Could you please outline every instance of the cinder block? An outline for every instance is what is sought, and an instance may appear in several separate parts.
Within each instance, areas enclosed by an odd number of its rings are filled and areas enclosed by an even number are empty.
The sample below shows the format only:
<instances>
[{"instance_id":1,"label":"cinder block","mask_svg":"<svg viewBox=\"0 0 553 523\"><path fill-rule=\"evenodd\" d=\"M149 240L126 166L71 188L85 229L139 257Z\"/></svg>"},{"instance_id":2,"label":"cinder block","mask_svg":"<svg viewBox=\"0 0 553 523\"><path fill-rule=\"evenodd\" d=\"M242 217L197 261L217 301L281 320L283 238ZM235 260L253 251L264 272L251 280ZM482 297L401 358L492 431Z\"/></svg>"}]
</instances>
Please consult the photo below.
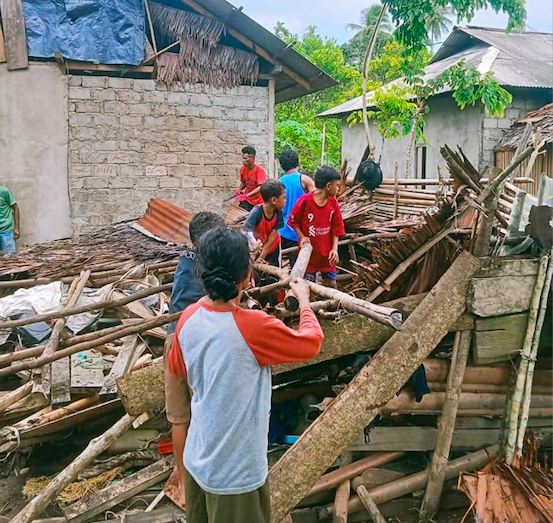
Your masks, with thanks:
<instances>
[{"instance_id":1,"label":"cinder block","mask_svg":"<svg viewBox=\"0 0 553 523\"><path fill-rule=\"evenodd\" d=\"M110 187L115 189L120 188L133 188L134 186L134 179L132 178L119 176L114 178L110 179Z\"/></svg>"},{"instance_id":2,"label":"cinder block","mask_svg":"<svg viewBox=\"0 0 553 523\"><path fill-rule=\"evenodd\" d=\"M88 178L85 178L85 189L104 189L109 187L109 178L105 177L92 177Z\"/></svg>"},{"instance_id":3,"label":"cinder block","mask_svg":"<svg viewBox=\"0 0 553 523\"><path fill-rule=\"evenodd\" d=\"M146 175L149 176L166 176L167 174L167 167L163 166L157 166L147 165L146 168Z\"/></svg>"},{"instance_id":4,"label":"cinder block","mask_svg":"<svg viewBox=\"0 0 553 523\"><path fill-rule=\"evenodd\" d=\"M127 105L124 103L116 101L108 101L104 103L104 113L114 113L118 114L123 115L127 114ZM113 78L108 79L111 81Z\"/></svg>"},{"instance_id":5,"label":"cinder block","mask_svg":"<svg viewBox=\"0 0 553 523\"><path fill-rule=\"evenodd\" d=\"M69 98L73 100L90 100L91 98L91 90L87 88L81 87L69 87Z\"/></svg>"},{"instance_id":6,"label":"cinder block","mask_svg":"<svg viewBox=\"0 0 553 523\"><path fill-rule=\"evenodd\" d=\"M190 165L200 165L202 164L201 155L196 153L185 153L181 155L180 156L180 162L181 164Z\"/></svg>"},{"instance_id":7,"label":"cinder block","mask_svg":"<svg viewBox=\"0 0 553 523\"><path fill-rule=\"evenodd\" d=\"M127 164L131 163L129 153L116 152L114 153L107 153L106 157L108 165L109 164Z\"/></svg>"},{"instance_id":8,"label":"cinder block","mask_svg":"<svg viewBox=\"0 0 553 523\"><path fill-rule=\"evenodd\" d=\"M153 116L175 116L177 113L176 109L181 106L177 106L164 103L153 103L150 107L150 111Z\"/></svg>"},{"instance_id":9,"label":"cinder block","mask_svg":"<svg viewBox=\"0 0 553 523\"><path fill-rule=\"evenodd\" d=\"M117 99L120 101L137 103L143 101L143 96L142 92L135 90L117 90Z\"/></svg>"},{"instance_id":10,"label":"cinder block","mask_svg":"<svg viewBox=\"0 0 553 523\"><path fill-rule=\"evenodd\" d=\"M91 115L84 113L71 113L69 116L69 125L77 127L78 126L86 126L91 125L93 119Z\"/></svg>"},{"instance_id":11,"label":"cinder block","mask_svg":"<svg viewBox=\"0 0 553 523\"><path fill-rule=\"evenodd\" d=\"M203 187L203 182L202 178L188 176L182 178L182 187L185 188L199 188Z\"/></svg>"},{"instance_id":12,"label":"cinder block","mask_svg":"<svg viewBox=\"0 0 553 523\"><path fill-rule=\"evenodd\" d=\"M116 99L116 93L114 90L110 89L96 89L92 90L93 99L95 100L104 101L115 101Z\"/></svg>"},{"instance_id":13,"label":"cinder block","mask_svg":"<svg viewBox=\"0 0 553 523\"><path fill-rule=\"evenodd\" d=\"M152 91L156 90L156 83L154 80L140 79L135 79L134 82L134 89L137 89L147 91Z\"/></svg>"},{"instance_id":14,"label":"cinder block","mask_svg":"<svg viewBox=\"0 0 553 523\"><path fill-rule=\"evenodd\" d=\"M209 106L205 106L207 107L200 107L199 111L200 117L207 118L221 118L222 116L222 109L217 107Z\"/></svg>"},{"instance_id":15,"label":"cinder block","mask_svg":"<svg viewBox=\"0 0 553 523\"><path fill-rule=\"evenodd\" d=\"M104 164L106 165L98 165L94 166L94 175L100 177L113 177L117 176L118 172L118 166L114 165Z\"/></svg>"},{"instance_id":16,"label":"cinder block","mask_svg":"<svg viewBox=\"0 0 553 523\"><path fill-rule=\"evenodd\" d=\"M496 118L484 118L483 122L484 128L497 128L498 126L498 119Z\"/></svg>"},{"instance_id":17,"label":"cinder block","mask_svg":"<svg viewBox=\"0 0 553 523\"><path fill-rule=\"evenodd\" d=\"M120 176L129 177L138 177L143 175L144 174L144 170L143 166L139 165L120 165Z\"/></svg>"},{"instance_id":18,"label":"cinder block","mask_svg":"<svg viewBox=\"0 0 553 523\"><path fill-rule=\"evenodd\" d=\"M81 177L87 177L92 176L93 172L93 165L85 165L73 164L70 168L70 178Z\"/></svg>"},{"instance_id":19,"label":"cinder block","mask_svg":"<svg viewBox=\"0 0 553 523\"><path fill-rule=\"evenodd\" d=\"M179 92L169 92L167 95L167 101L168 103L181 105L188 104L190 103L190 96L192 96L187 93Z\"/></svg>"},{"instance_id":20,"label":"cinder block","mask_svg":"<svg viewBox=\"0 0 553 523\"><path fill-rule=\"evenodd\" d=\"M98 151L117 151L118 149L118 145L116 141L104 141L102 142L95 142L94 145L94 149Z\"/></svg>"},{"instance_id":21,"label":"cinder block","mask_svg":"<svg viewBox=\"0 0 553 523\"><path fill-rule=\"evenodd\" d=\"M148 91L143 93L143 100L148 103L165 103L167 100L167 93L162 91L152 90L154 91Z\"/></svg>"},{"instance_id":22,"label":"cinder block","mask_svg":"<svg viewBox=\"0 0 553 523\"><path fill-rule=\"evenodd\" d=\"M229 108L234 106L234 97L229 95L216 95L212 96L212 101L213 105L223 107L229 107Z\"/></svg>"},{"instance_id":23,"label":"cinder block","mask_svg":"<svg viewBox=\"0 0 553 523\"><path fill-rule=\"evenodd\" d=\"M118 115L112 114L94 114L93 119L94 125L98 127L115 127L119 125Z\"/></svg>"},{"instance_id":24,"label":"cinder block","mask_svg":"<svg viewBox=\"0 0 553 523\"><path fill-rule=\"evenodd\" d=\"M135 188L148 189L154 189L159 187L161 177L151 176L152 177L147 177L135 178Z\"/></svg>"},{"instance_id":25,"label":"cinder block","mask_svg":"<svg viewBox=\"0 0 553 523\"><path fill-rule=\"evenodd\" d=\"M191 94L190 97L190 105L207 106L211 106L212 104L212 100L210 96L206 94Z\"/></svg>"},{"instance_id":26,"label":"cinder block","mask_svg":"<svg viewBox=\"0 0 553 523\"><path fill-rule=\"evenodd\" d=\"M176 114L179 116L192 116L199 117L200 115L200 107L191 105L179 105L177 106L176 107Z\"/></svg>"},{"instance_id":27,"label":"cinder block","mask_svg":"<svg viewBox=\"0 0 553 523\"><path fill-rule=\"evenodd\" d=\"M82 76L82 85L86 87L99 88L103 88L107 86L107 82L108 78L104 76Z\"/></svg>"},{"instance_id":28,"label":"cinder block","mask_svg":"<svg viewBox=\"0 0 553 523\"><path fill-rule=\"evenodd\" d=\"M89 153L80 153L80 159L81 163L88 164L101 164L106 162L107 153L101 152L91 152Z\"/></svg>"},{"instance_id":29,"label":"cinder block","mask_svg":"<svg viewBox=\"0 0 553 523\"><path fill-rule=\"evenodd\" d=\"M84 186L84 180L85 179L81 178L70 177L69 181L69 185L70 189L82 189Z\"/></svg>"},{"instance_id":30,"label":"cinder block","mask_svg":"<svg viewBox=\"0 0 553 523\"><path fill-rule=\"evenodd\" d=\"M145 103L139 104L141 103L137 104L129 104L128 107L128 113L130 114L134 114L149 115L151 112L150 105Z\"/></svg>"},{"instance_id":31,"label":"cinder block","mask_svg":"<svg viewBox=\"0 0 553 523\"><path fill-rule=\"evenodd\" d=\"M174 154L159 154L159 152L156 156L156 161L154 162L158 165L174 165L178 164L178 155Z\"/></svg>"},{"instance_id":32,"label":"cinder block","mask_svg":"<svg viewBox=\"0 0 553 523\"><path fill-rule=\"evenodd\" d=\"M80 113L98 113L102 112L102 104L97 102L85 101L77 101L76 104L76 111Z\"/></svg>"},{"instance_id":33,"label":"cinder block","mask_svg":"<svg viewBox=\"0 0 553 523\"><path fill-rule=\"evenodd\" d=\"M144 117L137 115L124 115L120 117L120 124L125 127L133 127L141 129L144 125Z\"/></svg>"},{"instance_id":34,"label":"cinder block","mask_svg":"<svg viewBox=\"0 0 553 523\"><path fill-rule=\"evenodd\" d=\"M507 129L511 127L513 123L513 120L505 118L503 119L498 120L498 128L501 129Z\"/></svg>"},{"instance_id":35,"label":"cinder block","mask_svg":"<svg viewBox=\"0 0 553 523\"><path fill-rule=\"evenodd\" d=\"M168 177L160 179L159 183L159 187L162 188L181 188L182 184L181 182L182 182L181 178L171 177Z\"/></svg>"},{"instance_id":36,"label":"cinder block","mask_svg":"<svg viewBox=\"0 0 553 523\"><path fill-rule=\"evenodd\" d=\"M108 83L109 87L119 89L132 89L133 87L133 79L121 78L114 78L110 77L109 79L108 77Z\"/></svg>"},{"instance_id":37,"label":"cinder block","mask_svg":"<svg viewBox=\"0 0 553 523\"><path fill-rule=\"evenodd\" d=\"M70 75L69 74L68 81L68 85L71 86L81 86L82 84L82 76Z\"/></svg>"}]
</instances>

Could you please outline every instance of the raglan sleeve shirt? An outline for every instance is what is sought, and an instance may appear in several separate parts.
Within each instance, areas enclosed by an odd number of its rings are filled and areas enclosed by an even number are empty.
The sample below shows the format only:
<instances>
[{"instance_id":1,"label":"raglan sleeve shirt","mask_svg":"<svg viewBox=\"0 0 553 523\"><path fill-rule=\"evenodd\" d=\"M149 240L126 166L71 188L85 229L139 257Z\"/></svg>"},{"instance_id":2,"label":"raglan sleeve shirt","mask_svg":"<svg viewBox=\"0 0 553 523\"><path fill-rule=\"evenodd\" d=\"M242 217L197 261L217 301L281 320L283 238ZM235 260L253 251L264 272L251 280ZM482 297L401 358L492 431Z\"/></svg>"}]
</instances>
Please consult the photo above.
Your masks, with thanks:
<instances>
[{"instance_id":1,"label":"raglan sleeve shirt","mask_svg":"<svg viewBox=\"0 0 553 523\"><path fill-rule=\"evenodd\" d=\"M305 200L305 195L300 197L292 209L288 219L288 224L292 229L296 229L296 228L301 230L301 226L303 217L304 206ZM302 233L305 234L303 230Z\"/></svg>"},{"instance_id":2,"label":"raglan sleeve shirt","mask_svg":"<svg viewBox=\"0 0 553 523\"><path fill-rule=\"evenodd\" d=\"M337 199L333 197L334 208L334 212L332 216L331 225L331 230L334 237L342 237L345 233L345 228L341 211L339 203Z\"/></svg>"}]
</instances>

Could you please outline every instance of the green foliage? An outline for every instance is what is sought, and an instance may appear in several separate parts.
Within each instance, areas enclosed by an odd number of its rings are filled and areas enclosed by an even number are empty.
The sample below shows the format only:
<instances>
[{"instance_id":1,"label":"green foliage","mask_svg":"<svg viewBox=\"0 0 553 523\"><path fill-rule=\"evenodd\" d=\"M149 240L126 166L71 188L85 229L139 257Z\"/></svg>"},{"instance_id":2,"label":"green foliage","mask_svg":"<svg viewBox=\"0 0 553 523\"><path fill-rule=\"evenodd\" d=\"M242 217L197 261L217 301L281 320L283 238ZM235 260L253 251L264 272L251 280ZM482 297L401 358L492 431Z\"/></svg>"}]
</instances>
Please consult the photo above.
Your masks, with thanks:
<instances>
[{"instance_id":1,"label":"green foliage","mask_svg":"<svg viewBox=\"0 0 553 523\"><path fill-rule=\"evenodd\" d=\"M393 38L386 42L381 52L372 59L369 70L369 79L383 83L387 83L402 76L413 77L422 73L424 68L429 62L433 54L425 47L415 52L407 53L404 45L400 43L397 39Z\"/></svg>"},{"instance_id":2,"label":"green foliage","mask_svg":"<svg viewBox=\"0 0 553 523\"><path fill-rule=\"evenodd\" d=\"M334 40L321 37L314 26L310 26L301 36L291 34L281 22L276 25L275 33L287 43L295 41L294 49L323 70L338 82L338 86L277 105L275 113L276 118L275 133L275 151L278 155L285 148L293 148L298 152L302 168L307 172L314 173L320 162L323 126L326 122L325 162L339 167L341 162L341 122L337 120L323 120L315 117L319 113L356 95L361 81L361 76L358 70L346 64L343 52Z\"/></svg>"},{"instance_id":3,"label":"green foliage","mask_svg":"<svg viewBox=\"0 0 553 523\"><path fill-rule=\"evenodd\" d=\"M524 0L386 0L392 20L396 23L395 35L408 49L417 50L423 47L429 38L429 22L439 9L444 10L448 8L457 15L458 22L464 19L471 20L477 10L489 7L496 12L503 11L509 16L508 29L517 29L523 26L526 16L524 5Z\"/></svg>"}]
</instances>

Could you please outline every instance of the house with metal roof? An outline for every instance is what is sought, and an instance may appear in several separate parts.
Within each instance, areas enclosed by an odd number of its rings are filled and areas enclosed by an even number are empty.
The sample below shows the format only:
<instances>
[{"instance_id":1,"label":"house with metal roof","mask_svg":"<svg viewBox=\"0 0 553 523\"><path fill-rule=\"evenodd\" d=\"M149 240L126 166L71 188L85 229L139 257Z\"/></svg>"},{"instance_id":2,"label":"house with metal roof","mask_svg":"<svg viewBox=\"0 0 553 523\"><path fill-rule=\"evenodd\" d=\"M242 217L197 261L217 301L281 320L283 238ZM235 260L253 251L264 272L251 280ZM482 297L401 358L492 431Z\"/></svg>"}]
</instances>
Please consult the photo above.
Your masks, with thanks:
<instances>
[{"instance_id":1,"label":"house with metal roof","mask_svg":"<svg viewBox=\"0 0 553 523\"><path fill-rule=\"evenodd\" d=\"M492 72L496 81L513 95L513 102L506 110L503 118L489 118L481 103L461 110L452 98L447 87L428 101L430 111L425 117L427 143L419 142L416 146L414 165L416 178L438 178L438 169L445 167L439 148L446 144L452 147L460 146L471 162L481 168L495 163L494 149L514 122L529 111L536 109L551 101L553 85L553 35L548 33L522 32L518 33L495 29L468 26L456 27L433 57L429 65L425 68L423 80L429 80L461 61L474 66L482 73ZM321 113L320 117L342 118L342 156L354 170L358 165L366 146L366 140L362 123L350 127L347 121L348 114L362 109L362 97L358 97ZM371 135L385 177L392 177L397 163L400 179L405 176L405 161L408 145L408 139L385 140L377 134L376 125L370 122ZM390 83L401 83L401 78ZM367 101L370 107L370 93Z\"/></svg>"},{"instance_id":2,"label":"house with metal roof","mask_svg":"<svg viewBox=\"0 0 553 523\"><path fill-rule=\"evenodd\" d=\"M333 86L337 82L226 0L98 0L94 2L38 2L31 0L12 0L1 4L0 51L0 180L13 191L22 211L22 241L31 243L57 239L142 216L151 197L164 199L192 212L203 210L221 210L239 184L242 146L251 145L257 149L257 160L271 176L274 172L274 104Z\"/></svg>"}]
</instances>

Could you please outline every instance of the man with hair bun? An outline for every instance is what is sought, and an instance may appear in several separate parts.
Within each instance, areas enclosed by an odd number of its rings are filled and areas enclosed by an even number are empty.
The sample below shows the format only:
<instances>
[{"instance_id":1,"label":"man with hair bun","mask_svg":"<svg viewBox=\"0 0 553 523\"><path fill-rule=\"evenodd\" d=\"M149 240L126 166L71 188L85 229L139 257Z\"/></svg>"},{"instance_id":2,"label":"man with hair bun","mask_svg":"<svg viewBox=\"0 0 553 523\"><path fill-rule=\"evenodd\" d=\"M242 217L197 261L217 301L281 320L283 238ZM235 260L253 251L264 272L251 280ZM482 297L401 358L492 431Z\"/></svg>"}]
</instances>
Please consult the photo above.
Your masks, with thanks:
<instances>
[{"instance_id":1,"label":"man with hair bun","mask_svg":"<svg viewBox=\"0 0 553 523\"><path fill-rule=\"evenodd\" d=\"M288 327L280 320L260 310L243 309L239 305L243 291L248 287L251 275L249 244L245 234L225 228L215 228L203 235L197 248L199 268L207 296L187 308L179 319L172 348L168 359L170 373L186 378L191 389L191 418L184 455L186 475L187 519L188 523L271 523L267 455L269 418L271 406L271 365L304 361L319 354L324 336L317 319L309 304L309 288L304 280L296 279L289 283L300 304L300 323L297 331Z\"/></svg>"}]
</instances>

